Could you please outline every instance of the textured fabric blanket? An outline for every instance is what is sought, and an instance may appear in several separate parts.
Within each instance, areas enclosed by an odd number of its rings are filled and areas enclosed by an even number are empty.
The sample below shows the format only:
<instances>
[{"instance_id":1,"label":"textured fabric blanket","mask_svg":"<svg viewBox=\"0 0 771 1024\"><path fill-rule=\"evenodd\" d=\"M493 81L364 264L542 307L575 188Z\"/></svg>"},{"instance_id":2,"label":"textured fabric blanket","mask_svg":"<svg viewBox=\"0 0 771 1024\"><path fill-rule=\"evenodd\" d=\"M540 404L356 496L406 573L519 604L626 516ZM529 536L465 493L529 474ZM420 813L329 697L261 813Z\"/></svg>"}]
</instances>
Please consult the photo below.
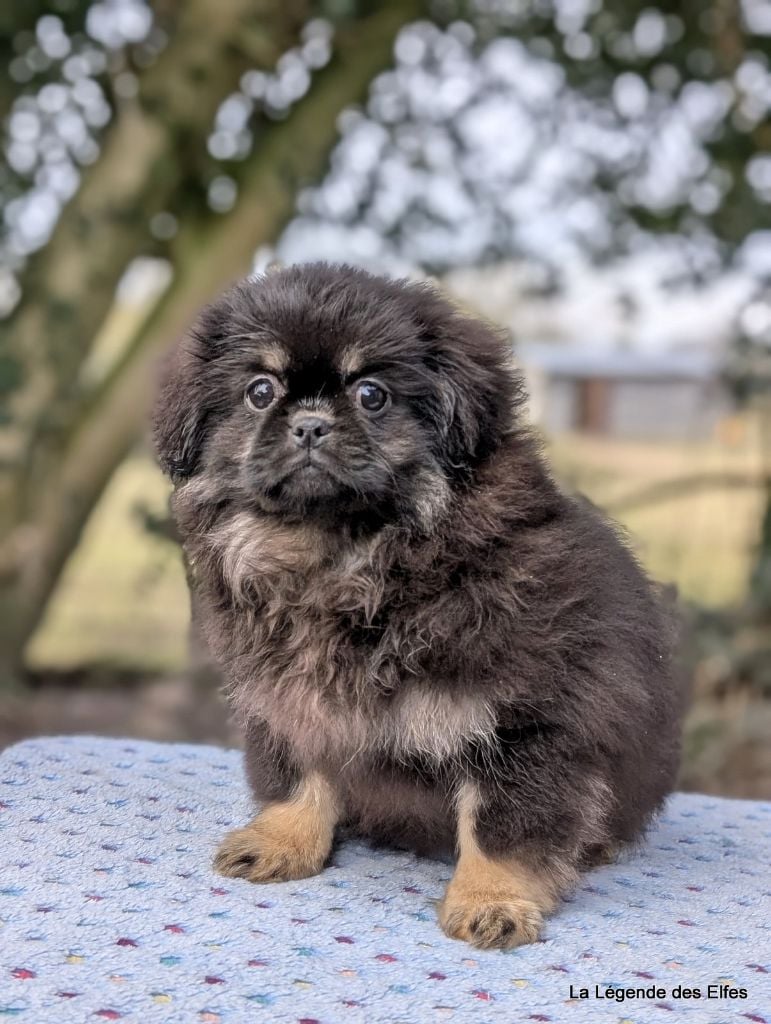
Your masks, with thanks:
<instances>
[{"instance_id":1,"label":"textured fabric blanket","mask_svg":"<svg viewBox=\"0 0 771 1024\"><path fill-rule=\"evenodd\" d=\"M53 738L21 743L0 755L0 1016L36 1024L122 1020L134 1022L299 1022L303 1024L426 1024L434 1022L612 1021L645 1024L681 1016L706 1024L771 1020L771 935L769 849L771 804L676 795L644 846L615 865L595 870L549 922L542 942L509 952L479 952L441 935L432 908L451 873L451 865L395 852L374 851L363 843L344 843L323 875L303 881L262 886L219 878L209 867L215 846L225 830L245 822L253 810L242 775L240 753L206 747L84 738Z\"/></svg>"}]
</instances>

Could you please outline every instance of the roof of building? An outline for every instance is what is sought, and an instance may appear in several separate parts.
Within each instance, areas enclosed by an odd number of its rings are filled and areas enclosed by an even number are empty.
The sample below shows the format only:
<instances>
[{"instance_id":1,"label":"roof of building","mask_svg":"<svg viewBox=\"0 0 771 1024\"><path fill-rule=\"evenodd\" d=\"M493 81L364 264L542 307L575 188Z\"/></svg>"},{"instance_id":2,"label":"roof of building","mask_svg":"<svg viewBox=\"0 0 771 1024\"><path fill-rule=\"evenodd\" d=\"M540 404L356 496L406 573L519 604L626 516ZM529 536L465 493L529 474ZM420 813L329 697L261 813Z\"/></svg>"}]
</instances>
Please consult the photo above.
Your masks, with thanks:
<instances>
[{"instance_id":1,"label":"roof of building","mask_svg":"<svg viewBox=\"0 0 771 1024\"><path fill-rule=\"evenodd\" d=\"M588 346L572 343L527 342L514 345L517 359L524 367L536 367L554 376L584 377L607 377L616 378L709 380L718 375L722 363L718 352L702 349L648 351L637 348L625 348L606 346Z\"/></svg>"}]
</instances>

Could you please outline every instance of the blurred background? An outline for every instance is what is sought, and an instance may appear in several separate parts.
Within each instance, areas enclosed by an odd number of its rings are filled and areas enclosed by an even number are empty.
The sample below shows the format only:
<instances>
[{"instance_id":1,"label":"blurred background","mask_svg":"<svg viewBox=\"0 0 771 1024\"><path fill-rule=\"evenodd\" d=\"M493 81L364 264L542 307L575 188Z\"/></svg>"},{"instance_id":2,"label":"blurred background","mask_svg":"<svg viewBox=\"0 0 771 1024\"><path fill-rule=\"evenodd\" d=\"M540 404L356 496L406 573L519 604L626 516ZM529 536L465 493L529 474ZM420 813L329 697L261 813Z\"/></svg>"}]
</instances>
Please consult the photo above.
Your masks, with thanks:
<instances>
[{"instance_id":1,"label":"blurred background","mask_svg":"<svg viewBox=\"0 0 771 1024\"><path fill-rule=\"evenodd\" d=\"M435 278L460 304L507 327L531 388L531 412L566 487L585 491L624 523L643 562L657 578L678 584L687 623L682 656L694 686L681 785L722 795L771 796L771 0L321 0L5 0L0 11L0 655L0 745L37 733L86 732L237 744L212 668L189 629L189 606L180 554L167 515L168 487L152 463L146 422L159 356L186 328L198 308L235 278L278 261L343 260L395 274Z\"/></svg>"}]
</instances>

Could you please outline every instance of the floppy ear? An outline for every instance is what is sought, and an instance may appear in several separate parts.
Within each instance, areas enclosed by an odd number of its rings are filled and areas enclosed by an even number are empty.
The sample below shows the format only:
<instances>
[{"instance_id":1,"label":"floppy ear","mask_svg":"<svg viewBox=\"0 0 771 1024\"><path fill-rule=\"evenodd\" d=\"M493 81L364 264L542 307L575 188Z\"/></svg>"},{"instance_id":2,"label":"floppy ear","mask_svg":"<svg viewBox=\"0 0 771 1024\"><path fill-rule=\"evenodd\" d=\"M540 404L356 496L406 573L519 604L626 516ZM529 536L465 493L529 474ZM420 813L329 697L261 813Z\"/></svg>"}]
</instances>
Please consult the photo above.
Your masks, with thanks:
<instances>
[{"instance_id":1,"label":"floppy ear","mask_svg":"<svg viewBox=\"0 0 771 1024\"><path fill-rule=\"evenodd\" d=\"M202 363L195 351L195 339L185 338L169 352L162 364L160 384L153 412L153 438L158 460L163 471L174 480L184 479L194 473L203 442L207 412L198 377Z\"/></svg>"},{"instance_id":2,"label":"floppy ear","mask_svg":"<svg viewBox=\"0 0 771 1024\"><path fill-rule=\"evenodd\" d=\"M516 409L524 399L522 381L514 370L507 343L491 326L456 315L446 331L433 338L434 348L430 363L438 375L438 381L443 455L449 469L468 470L493 452L499 445L505 433L511 429Z\"/></svg>"},{"instance_id":3,"label":"floppy ear","mask_svg":"<svg viewBox=\"0 0 771 1024\"><path fill-rule=\"evenodd\" d=\"M207 434L213 422L227 413L228 403L226 367L222 361L232 347L233 335L240 330L239 323L245 322L245 331L251 324L250 305L255 282L248 280L235 285L214 302L203 308L188 334L169 353L161 367L160 384L153 413L153 435L157 456L162 469L176 482L196 473Z\"/></svg>"}]
</instances>

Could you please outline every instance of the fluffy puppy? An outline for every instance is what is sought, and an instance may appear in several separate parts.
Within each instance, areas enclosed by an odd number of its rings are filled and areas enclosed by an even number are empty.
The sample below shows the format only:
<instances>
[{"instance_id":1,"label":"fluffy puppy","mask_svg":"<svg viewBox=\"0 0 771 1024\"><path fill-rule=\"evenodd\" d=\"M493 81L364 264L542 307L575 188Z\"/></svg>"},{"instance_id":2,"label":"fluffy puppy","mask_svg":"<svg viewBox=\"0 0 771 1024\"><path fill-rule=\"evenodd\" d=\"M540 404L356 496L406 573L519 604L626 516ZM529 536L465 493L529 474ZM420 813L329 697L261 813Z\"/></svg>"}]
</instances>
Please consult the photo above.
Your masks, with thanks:
<instances>
[{"instance_id":1,"label":"fluffy puppy","mask_svg":"<svg viewBox=\"0 0 771 1024\"><path fill-rule=\"evenodd\" d=\"M542 920L583 867L640 836L673 784L678 762L680 699L672 674L670 614L618 534L598 510L558 489L521 417L524 389L502 338L489 326L459 313L432 288L374 277L352 268L317 264L281 270L240 284L206 310L169 360L156 411L155 434L160 463L176 484L172 504L187 554L198 621L224 673L228 695L245 724L248 778L263 809L249 825L226 836L214 862L221 874L262 882L302 878L323 870L338 826L392 845L457 850L457 867L438 910L444 932L482 947L508 947L537 939Z\"/></svg>"}]
</instances>

